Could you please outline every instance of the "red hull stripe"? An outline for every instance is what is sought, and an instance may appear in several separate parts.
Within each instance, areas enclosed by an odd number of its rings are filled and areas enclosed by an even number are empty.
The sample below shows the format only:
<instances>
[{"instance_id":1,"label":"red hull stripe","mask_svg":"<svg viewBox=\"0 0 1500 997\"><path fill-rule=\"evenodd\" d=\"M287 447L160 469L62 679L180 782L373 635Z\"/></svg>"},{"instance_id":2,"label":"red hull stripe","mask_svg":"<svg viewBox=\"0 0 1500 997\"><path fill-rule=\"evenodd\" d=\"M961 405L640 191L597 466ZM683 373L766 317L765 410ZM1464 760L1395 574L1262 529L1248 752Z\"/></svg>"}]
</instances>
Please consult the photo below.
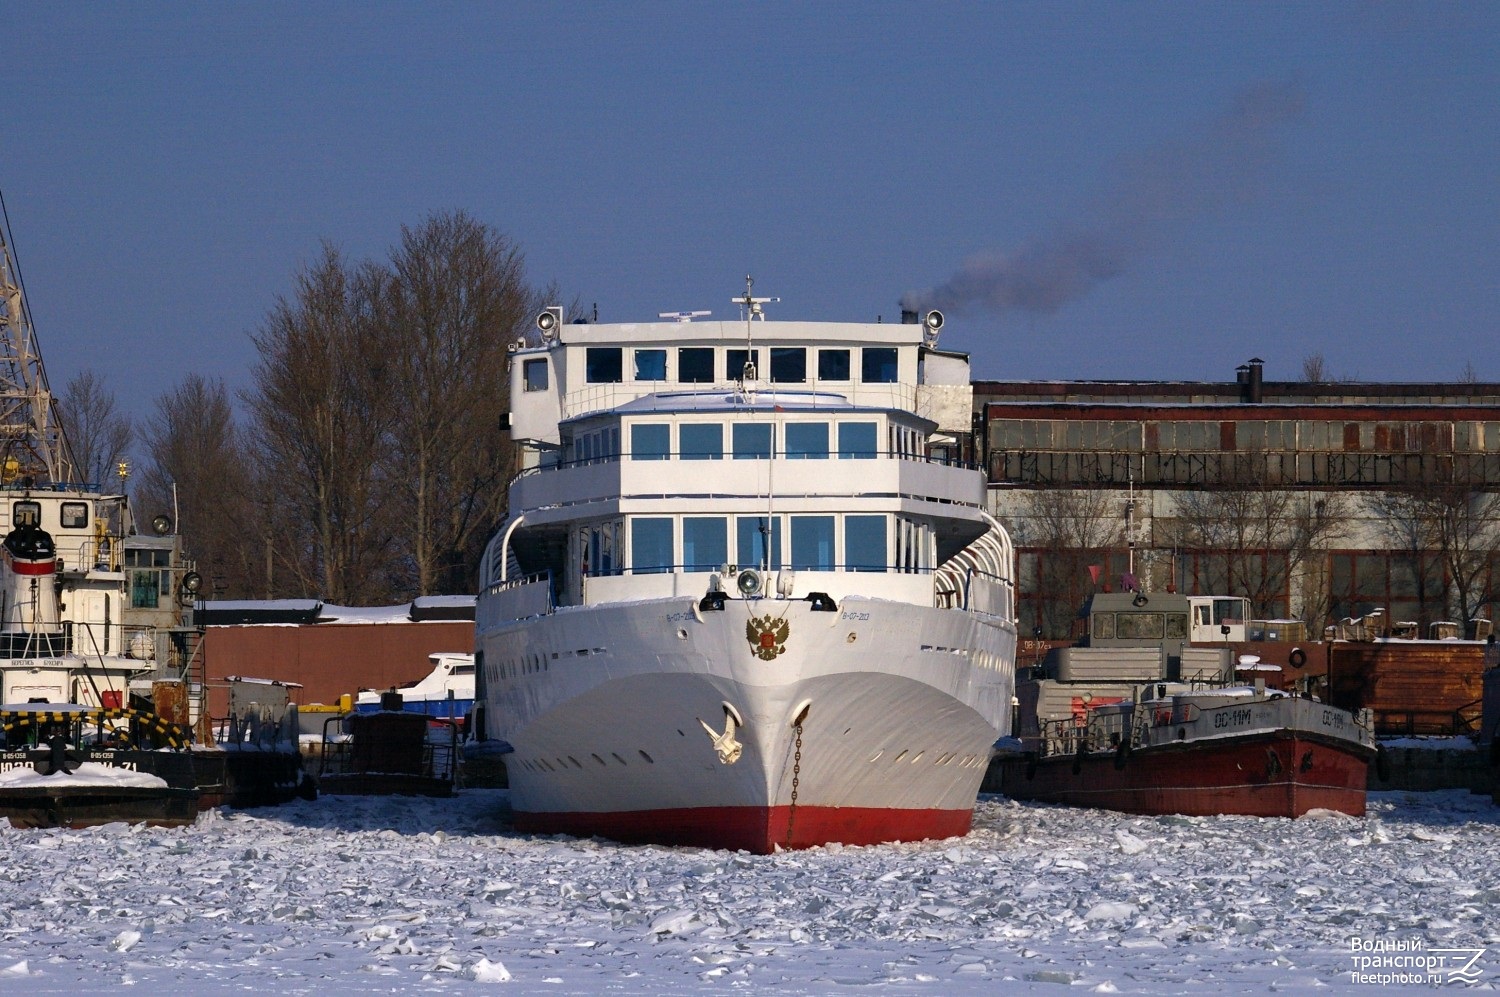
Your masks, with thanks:
<instances>
[{"instance_id":1,"label":"red hull stripe","mask_svg":"<svg viewBox=\"0 0 1500 997\"><path fill-rule=\"evenodd\" d=\"M836 842L852 845L948 838L969 833L973 810L959 810L816 807L803 805L795 808L785 807L711 807L619 812L514 813L514 821L517 831L545 834L559 833L582 837L597 836L624 842L707 847L768 854L779 848L806 848Z\"/></svg>"},{"instance_id":2,"label":"red hull stripe","mask_svg":"<svg viewBox=\"0 0 1500 997\"><path fill-rule=\"evenodd\" d=\"M10 559L10 568L17 575L38 575L53 574L55 570L55 559L34 562Z\"/></svg>"}]
</instances>

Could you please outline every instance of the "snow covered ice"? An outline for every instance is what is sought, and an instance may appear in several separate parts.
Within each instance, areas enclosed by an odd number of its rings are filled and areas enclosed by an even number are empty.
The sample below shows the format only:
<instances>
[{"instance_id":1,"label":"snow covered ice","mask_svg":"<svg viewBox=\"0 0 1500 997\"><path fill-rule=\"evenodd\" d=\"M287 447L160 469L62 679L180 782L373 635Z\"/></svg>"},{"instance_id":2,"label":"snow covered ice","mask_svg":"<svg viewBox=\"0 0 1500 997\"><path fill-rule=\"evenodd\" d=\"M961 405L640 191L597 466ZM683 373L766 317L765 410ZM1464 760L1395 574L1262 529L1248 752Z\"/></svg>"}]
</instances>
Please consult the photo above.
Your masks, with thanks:
<instances>
[{"instance_id":1,"label":"snow covered ice","mask_svg":"<svg viewBox=\"0 0 1500 997\"><path fill-rule=\"evenodd\" d=\"M469 790L452 799L327 797L271 809L206 812L193 827L162 829L117 825L81 831L0 829L0 992L92 993L134 983L145 992L499 992L555 994L837 993L988 994L1012 990L1056 993L1060 984L1102 992L1358 990L1351 941L1419 943L1425 950L1480 949L1478 986L1500 981L1500 869L1492 859L1500 807L1469 793L1372 794L1366 819L1323 813L1300 819L1141 817L981 798L971 836L938 842L854 848L832 847L767 856L520 835L509 830L504 790Z\"/></svg>"}]
</instances>

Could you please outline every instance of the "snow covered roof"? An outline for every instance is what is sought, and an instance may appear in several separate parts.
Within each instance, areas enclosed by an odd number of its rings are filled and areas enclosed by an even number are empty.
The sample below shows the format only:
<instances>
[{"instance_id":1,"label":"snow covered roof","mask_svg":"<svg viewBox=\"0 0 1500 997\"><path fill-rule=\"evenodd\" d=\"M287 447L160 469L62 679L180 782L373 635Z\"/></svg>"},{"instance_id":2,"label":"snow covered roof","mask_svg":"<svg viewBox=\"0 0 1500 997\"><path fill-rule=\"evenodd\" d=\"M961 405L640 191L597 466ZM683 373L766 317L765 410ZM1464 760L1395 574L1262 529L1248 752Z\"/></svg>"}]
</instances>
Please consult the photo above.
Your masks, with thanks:
<instances>
[{"instance_id":1,"label":"snow covered roof","mask_svg":"<svg viewBox=\"0 0 1500 997\"><path fill-rule=\"evenodd\" d=\"M198 621L207 626L262 625L293 625L388 624L417 622L470 621L474 619L475 596L471 595L421 596L409 603L372 607L350 607L324 603L320 600L206 601L198 612Z\"/></svg>"}]
</instances>

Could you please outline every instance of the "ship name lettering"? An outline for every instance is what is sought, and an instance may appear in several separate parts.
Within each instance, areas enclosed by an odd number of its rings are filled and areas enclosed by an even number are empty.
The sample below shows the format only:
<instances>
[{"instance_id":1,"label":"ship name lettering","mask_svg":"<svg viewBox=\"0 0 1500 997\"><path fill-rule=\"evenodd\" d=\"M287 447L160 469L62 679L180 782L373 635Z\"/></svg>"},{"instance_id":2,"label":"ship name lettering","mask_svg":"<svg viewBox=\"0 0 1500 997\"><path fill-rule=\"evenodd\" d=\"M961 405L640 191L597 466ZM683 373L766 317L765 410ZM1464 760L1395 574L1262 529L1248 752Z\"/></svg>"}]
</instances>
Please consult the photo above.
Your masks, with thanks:
<instances>
[{"instance_id":1,"label":"ship name lettering","mask_svg":"<svg viewBox=\"0 0 1500 997\"><path fill-rule=\"evenodd\" d=\"M1214 716L1213 725L1215 729L1248 725L1251 721L1252 711L1247 708L1218 711Z\"/></svg>"},{"instance_id":2,"label":"ship name lettering","mask_svg":"<svg viewBox=\"0 0 1500 997\"><path fill-rule=\"evenodd\" d=\"M1322 725L1334 727L1343 727L1345 723L1345 715L1338 711L1326 709L1322 711Z\"/></svg>"}]
</instances>

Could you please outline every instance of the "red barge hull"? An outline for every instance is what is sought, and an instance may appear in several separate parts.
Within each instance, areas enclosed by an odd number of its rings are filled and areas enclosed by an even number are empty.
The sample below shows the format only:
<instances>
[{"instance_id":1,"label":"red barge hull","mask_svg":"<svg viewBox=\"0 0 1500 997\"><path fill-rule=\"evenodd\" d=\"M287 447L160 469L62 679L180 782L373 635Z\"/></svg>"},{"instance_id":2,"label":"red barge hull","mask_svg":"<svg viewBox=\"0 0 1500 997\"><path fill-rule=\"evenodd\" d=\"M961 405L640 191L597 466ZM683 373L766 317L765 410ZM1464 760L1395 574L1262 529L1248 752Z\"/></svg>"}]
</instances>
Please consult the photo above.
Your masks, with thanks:
<instances>
[{"instance_id":1,"label":"red barge hull","mask_svg":"<svg viewBox=\"0 0 1500 997\"><path fill-rule=\"evenodd\" d=\"M1128 753L1096 752L1080 756L1056 755L1045 758L1018 756L1001 759L1001 792L1010 798L1151 815L1177 814L1194 816L1237 815L1268 817L1297 817L1319 808L1357 816L1365 815L1368 769L1373 750L1315 735L1282 731L1268 734L1170 743L1136 749Z\"/></svg>"}]
</instances>

